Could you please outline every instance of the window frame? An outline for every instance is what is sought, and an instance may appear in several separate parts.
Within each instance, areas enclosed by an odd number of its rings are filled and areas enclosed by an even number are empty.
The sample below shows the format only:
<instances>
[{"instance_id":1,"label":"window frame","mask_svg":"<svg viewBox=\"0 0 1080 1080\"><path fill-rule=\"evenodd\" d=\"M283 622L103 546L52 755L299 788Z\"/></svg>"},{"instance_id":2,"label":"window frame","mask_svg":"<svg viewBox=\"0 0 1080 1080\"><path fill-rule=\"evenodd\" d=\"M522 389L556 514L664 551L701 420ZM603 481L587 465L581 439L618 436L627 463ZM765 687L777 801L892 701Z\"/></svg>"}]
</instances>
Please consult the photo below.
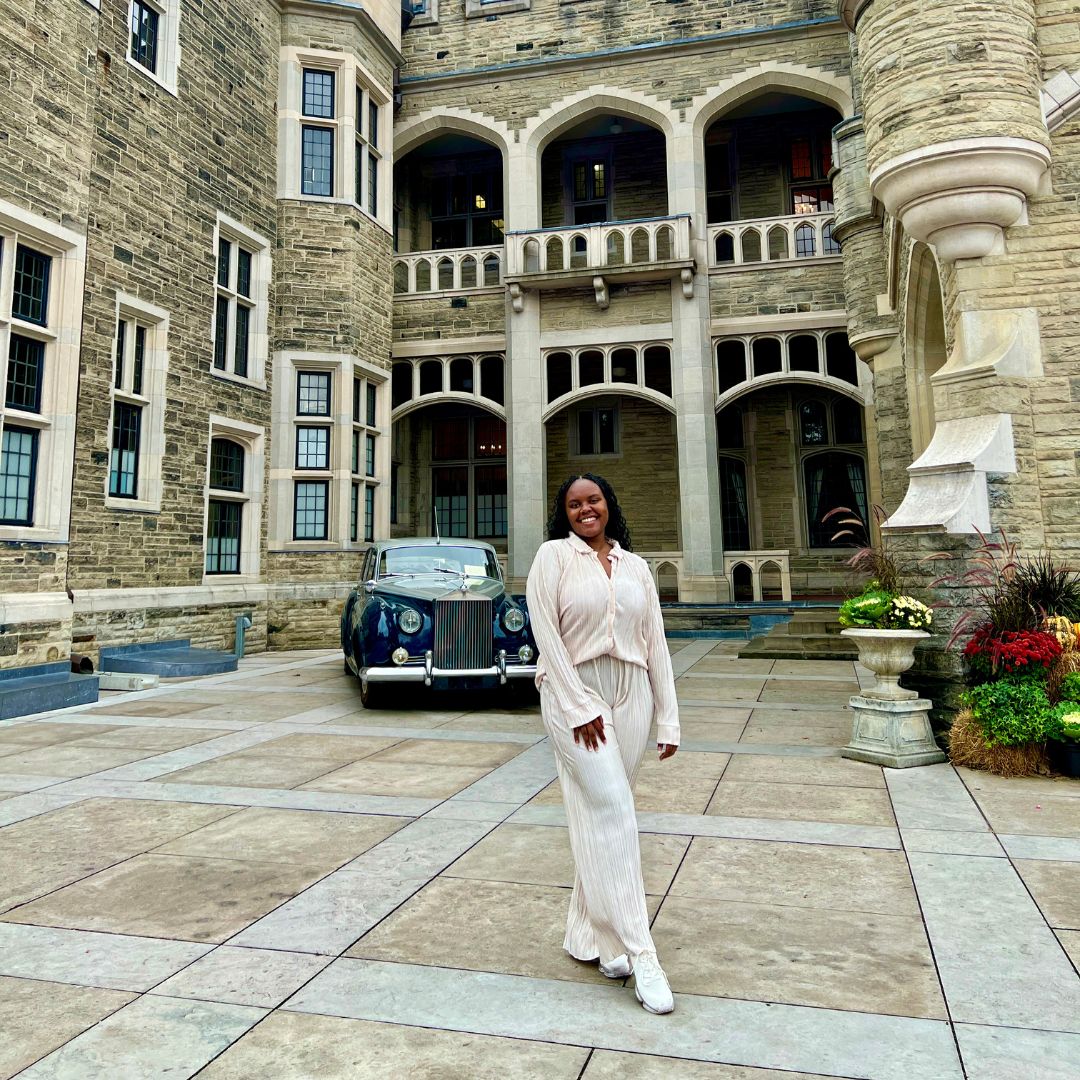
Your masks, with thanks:
<instances>
[{"instance_id":1,"label":"window frame","mask_svg":"<svg viewBox=\"0 0 1080 1080\"><path fill-rule=\"evenodd\" d=\"M531 10L531 0L466 0L465 11L465 19L476 18L483 18L521 11Z\"/></svg>"},{"instance_id":2,"label":"window frame","mask_svg":"<svg viewBox=\"0 0 1080 1080\"><path fill-rule=\"evenodd\" d=\"M261 561L264 481L265 463L264 459L265 431L263 427L212 413L209 420L204 473L203 552L203 584L244 584L258 581ZM208 571L211 512L211 503L234 503L240 507L239 534L239 562L237 571ZM214 441L219 439L237 444L243 452L241 483L240 488L211 486Z\"/></svg>"},{"instance_id":3,"label":"window frame","mask_svg":"<svg viewBox=\"0 0 1080 1080\"><path fill-rule=\"evenodd\" d=\"M109 433L109 457L104 479L104 504L106 509L130 512L156 513L161 510L163 489L162 466L165 453L164 427L166 387L169 359L168 341L170 318L168 311L128 294L118 292L115 298ZM136 487L133 495L115 494L112 483L115 419L118 404L139 410L135 470ZM139 330L143 332L142 374L141 387L136 391L135 372L138 360ZM126 325L121 356L119 323Z\"/></svg>"},{"instance_id":4,"label":"window frame","mask_svg":"<svg viewBox=\"0 0 1080 1080\"><path fill-rule=\"evenodd\" d=\"M0 431L6 426L37 431L31 523L0 522L0 540L23 542L67 542L69 532L74 454L74 425L67 420L77 411L82 325L82 311L86 237L6 200L0 199L0 385L5 388L0 400ZM13 316L11 309L16 256L20 244L51 258L46 289L46 326ZM9 357L12 334L42 344L43 361L38 412L6 405Z\"/></svg>"},{"instance_id":5,"label":"window frame","mask_svg":"<svg viewBox=\"0 0 1080 1080\"><path fill-rule=\"evenodd\" d=\"M594 399L571 409L573 422L568 431L568 446L572 457L613 459L621 457L621 412L617 400ZM600 441L599 413L603 411L611 411L613 415L613 449L609 451L598 450L591 452L582 451L580 445L580 431L581 417L591 413L594 441L594 445L599 445Z\"/></svg>"},{"instance_id":6,"label":"window frame","mask_svg":"<svg viewBox=\"0 0 1080 1080\"><path fill-rule=\"evenodd\" d=\"M237 382L247 386L265 390L268 353L269 292L272 275L272 259L270 243L265 237L226 215L218 213L213 238L213 283L214 295L209 336L210 348L210 374L216 378ZM235 369L236 347L236 310L241 305L249 311L247 362L247 375L237 374ZM239 292L239 251L247 252L251 256L249 294L245 296ZM226 306L226 326L224 342L225 368L217 367L217 352L222 303ZM224 241L230 245L228 284L222 285L219 279L221 245Z\"/></svg>"},{"instance_id":7,"label":"window frame","mask_svg":"<svg viewBox=\"0 0 1080 1080\"><path fill-rule=\"evenodd\" d=\"M178 96L177 82L181 55L179 36L179 25L181 10L181 0L127 0L126 48L126 62L143 76L153 82L173 96ZM137 59L132 49L134 15L137 4L157 13L158 22L156 63L152 69Z\"/></svg>"}]
</instances>

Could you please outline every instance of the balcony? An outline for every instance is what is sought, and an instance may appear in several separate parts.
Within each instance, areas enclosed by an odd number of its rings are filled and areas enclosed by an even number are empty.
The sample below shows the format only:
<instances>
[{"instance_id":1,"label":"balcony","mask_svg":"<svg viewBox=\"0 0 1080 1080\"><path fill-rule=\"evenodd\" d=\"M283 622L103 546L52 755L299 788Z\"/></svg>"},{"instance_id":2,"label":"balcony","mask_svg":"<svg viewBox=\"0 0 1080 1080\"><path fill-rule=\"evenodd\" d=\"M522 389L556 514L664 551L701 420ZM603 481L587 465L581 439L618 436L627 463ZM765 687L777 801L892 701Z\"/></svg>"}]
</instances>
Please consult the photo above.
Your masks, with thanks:
<instances>
[{"instance_id":1,"label":"balcony","mask_svg":"<svg viewBox=\"0 0 1080 1080\"><path fill-rule=\"evenodd\" d=\"M436 293L450 293L502 286L503 251L501 247L482 247L420 252L395 256L393 265L394 291L397 296L421 296Z\"/></svg>"},{"instance_id":2,"label":"balcony","mask_svg":"<svg viewBox=\"0 0 1080 1080\"><path fill-rule=\"evenodd\" d=\"M789 264L809 259L839 260L841 246L831 237L835 215L832 211L729 222L708 227L710 268L720 270L739 268L758 268L763 265Z\"/></svg>"},{"instance_id":3,"label":"balcony","mask_svg":"<svg viewBox=\"0 0 1080 1080\"><path fill-rule=\"evenodd\" d=\"M504 279L509 288L514 311L522 311L524 290L569 288L587 286L593 288L598 307L607 308L609 282L621 283L681 279L686 297L693 296L693 274L695 265L690 246L690 217L686 214L578 226L509 232L506 237L506 273Z\"/></svg>"}]
</instances>

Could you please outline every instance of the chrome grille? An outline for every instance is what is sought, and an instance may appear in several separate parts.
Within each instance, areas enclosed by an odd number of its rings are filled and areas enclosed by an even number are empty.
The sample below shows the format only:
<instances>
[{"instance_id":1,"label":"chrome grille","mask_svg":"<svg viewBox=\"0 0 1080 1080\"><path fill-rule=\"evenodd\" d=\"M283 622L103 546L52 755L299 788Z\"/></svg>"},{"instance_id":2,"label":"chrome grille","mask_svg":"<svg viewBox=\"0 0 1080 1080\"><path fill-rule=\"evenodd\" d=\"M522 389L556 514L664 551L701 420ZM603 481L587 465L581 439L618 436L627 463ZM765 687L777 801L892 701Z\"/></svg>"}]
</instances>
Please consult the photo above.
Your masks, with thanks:
<instances>
[{"instance_id":1,"label":"chrome grille","mask_svg":"<svg viewBox=\"0 0 1080 1080\"><path fill-rule=\"evenodd\" d=\"M474 669L491 667L493 663L492 605L490 599L459 597L451 599L440 599L435 602L434 637L434 667L442 669Z\"/></svg>"}]
</instances>

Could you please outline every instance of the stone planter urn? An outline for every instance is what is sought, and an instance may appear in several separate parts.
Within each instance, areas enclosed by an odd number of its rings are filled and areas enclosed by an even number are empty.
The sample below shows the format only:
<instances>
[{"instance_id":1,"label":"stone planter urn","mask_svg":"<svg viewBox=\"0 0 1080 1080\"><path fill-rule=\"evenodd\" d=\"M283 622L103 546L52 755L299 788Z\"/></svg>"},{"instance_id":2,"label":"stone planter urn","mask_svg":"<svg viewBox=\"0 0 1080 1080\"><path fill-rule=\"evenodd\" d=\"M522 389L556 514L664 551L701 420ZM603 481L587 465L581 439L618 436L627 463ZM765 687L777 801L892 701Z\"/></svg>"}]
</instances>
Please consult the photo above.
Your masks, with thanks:
<instances>
[{"instance_id":1,"label":"stone planter urn","mask_svg":"<svg viewBox=\"0 0 1080 1080\"><path fill-rule=\"evenodd\" d=\"M932 702L899 685L899 677L913 666L915 645L931 636L926 631L895 629L851 628L842 631L842 636L851 638L858 648L860 663L874 673L877 681L873 687L851 698L849 703L853 713L852 741L842 749L842 756L893 768L903 768L944 762L946 757L935 742L928 715Z\"/></svg>"}]
</instances>

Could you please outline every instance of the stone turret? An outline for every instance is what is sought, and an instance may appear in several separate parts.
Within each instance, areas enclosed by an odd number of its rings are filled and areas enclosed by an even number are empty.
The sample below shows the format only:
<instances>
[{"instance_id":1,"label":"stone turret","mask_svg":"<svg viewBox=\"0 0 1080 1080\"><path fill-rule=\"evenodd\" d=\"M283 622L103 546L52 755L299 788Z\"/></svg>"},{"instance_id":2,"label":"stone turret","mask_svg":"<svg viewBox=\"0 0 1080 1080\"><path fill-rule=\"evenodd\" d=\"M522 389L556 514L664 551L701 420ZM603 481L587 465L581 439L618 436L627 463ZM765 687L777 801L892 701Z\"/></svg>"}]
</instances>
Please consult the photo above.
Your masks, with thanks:
<instances>
[{"instance_id":1,"label":"stone turret","mask_svg":"<svg viewBox=\"0 0 1080 1080\"><path fill-rule=\"evenodd\" d=\"M1036 192L1049 163L1048 137L1040 106L1040 80L1033 0L886 0L840 0L840 15L857 37L870 190L901 221L909 234L934 245L941 260L977 258L1002 249L1002 230L1024 219L1026 198Z\"/></svg>"}]
</instances>

